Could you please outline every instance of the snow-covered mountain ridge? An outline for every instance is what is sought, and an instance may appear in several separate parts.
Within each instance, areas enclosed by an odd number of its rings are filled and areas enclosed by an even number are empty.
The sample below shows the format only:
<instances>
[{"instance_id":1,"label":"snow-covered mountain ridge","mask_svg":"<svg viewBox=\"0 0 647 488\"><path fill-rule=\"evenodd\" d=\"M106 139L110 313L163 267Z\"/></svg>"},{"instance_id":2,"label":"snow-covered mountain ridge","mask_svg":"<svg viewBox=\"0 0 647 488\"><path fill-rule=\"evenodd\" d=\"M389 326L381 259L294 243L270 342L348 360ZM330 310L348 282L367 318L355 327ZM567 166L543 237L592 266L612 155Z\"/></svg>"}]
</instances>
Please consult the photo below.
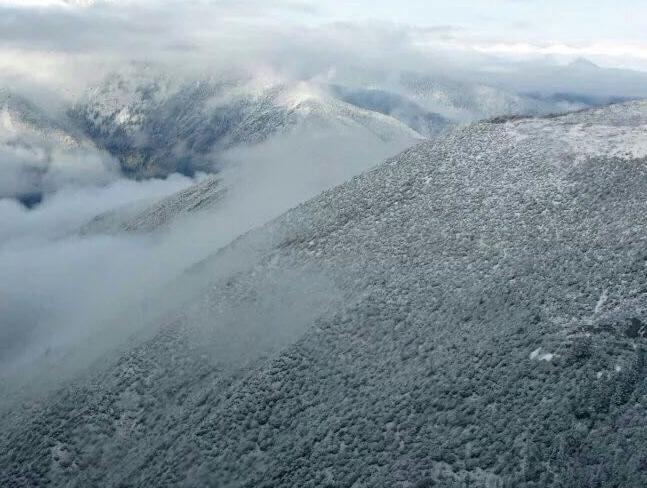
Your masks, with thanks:
<instances>
[{"instance_id":1,"label":"snow-covered mountain ridge","mask_svg":"<svg viewBox=\"0 0 647 488\"><path fill-rule=\"evenodd\" d=\"M43 197L69 185L104 184L122 176L137 179L166 176L178 172L189 176L198 172L217 173L227 166L249 158L248 151L256 151L252 159L283 146L284 154L272 156L285 160L292 152L301 155L325 153L327 162L337 161L336 171L352 163L353 172L362 171L384 158L395 154L423 138L436 137L460 124L488 117L511 115L539 115L585 108L606 100L589 96L553 96L544 93L522 94L499 86L422 74L402 73L383 78L367 75L355 81L340 79L291 79L272 74L207 73L181 74L160 66L130 65L110 73L100 82L79 93L73 103L58 101L69 110L49 113L27 99L4 89L0 97L2 112L2 149L9 176L0 185L0 197L16 198L29 205L37 204ZM327 141L344 137L344 143L331 144ZM350 147L356 148L350 155L343 152ZM365 157L358 150L366 147Z\"/></svg>"},{"instance_id":2,"label":"snow-covered mountain ridge","mask_svg":"<svg viewBox=\"0 0 647 488\"><path fill-rule=\"evenodd\" d=\"M235 82L211 80L187 81L173 79L163 75L131 78L115 74L102 85L92 90L71 112L73 119L99 145L119 157L124 171L140 176L167 174L172 171L191 172L199 170L213 171L221 162L218 155L229 149L261 143L276 134L284 134L295 128L318 130L364 130L378 141L385 142L422 138L417 133L396 119L350 105L329 95L315 85L304 82L267 84L256 80L239 80Z\"/></svg>"},{"instance_id":3,"label":"snow-covered mountain ridge","mask_svg":"<svg viewBox=\"0 0 647 488\"><path fill-rule=\"evenodd\" d=\"M643 149L647 102L635 102L551 118L476 123L408 150L380 166L326 192L230 244L177 280L176 288L198 290L179 311L167 317L158 334L123 346L123 353L101 364L87 381L79 381L26 410L15 410L3 430L0 481L10 486L42 484L81 486L89 484L143 486L498 486L502 487L645 486L644 446L647 442L644 326L647 322L646 258L647 166ZM244 266L230 266L237 254L246 257Z\"/></svg>"}]
</instances>

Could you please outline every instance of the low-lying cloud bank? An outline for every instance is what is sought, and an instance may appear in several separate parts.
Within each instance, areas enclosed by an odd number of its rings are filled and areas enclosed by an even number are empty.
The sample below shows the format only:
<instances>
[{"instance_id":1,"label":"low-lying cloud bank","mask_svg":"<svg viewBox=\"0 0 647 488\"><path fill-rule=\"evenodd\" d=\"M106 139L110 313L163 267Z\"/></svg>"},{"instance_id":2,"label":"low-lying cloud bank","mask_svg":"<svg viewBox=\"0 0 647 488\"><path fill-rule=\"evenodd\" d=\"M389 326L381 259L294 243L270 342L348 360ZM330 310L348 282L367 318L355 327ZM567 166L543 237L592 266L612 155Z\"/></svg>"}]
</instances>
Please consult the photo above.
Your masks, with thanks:
<instances>
[{"instance_id":1,"label":"low-lying cloud bank","mask_svg":"<svg viewBox=\"0 0 647 488\"><path fill-rule=\"evenodd\" d=\"M190 178L174 175L164 180L139 181L117 180L105 186L71 187L46 197L40 205L30 210L11 198L0 199L0 322L0 363L6 367L9 362L41 355L49 348L69 342L75 336L82 336L89 332L108 314L121 308L121 304L140 298L157 282L177 271L171 263L160 260L155 240L131 236L80 236L77 231L80 225L100 213L135 202L155 200L194 183Z\"/></svg>"},{"instance_id":2,"label":"low-lying cloud bank","mask_svg":"<svg viewBox=\"0 0 647 488\"><path fill-rule=\"evenodd\" d=\"M150 316L130 317L133 327L119 328L119 323L131 307L141 313L137 305L154 296L191 266L206 258L243 233L266 222L324 190L340 183L408 147L414 141L407 139L376 143L374 135L362 127L315 127L301 128L258 145L229 151L224 154L220 176L222 185L226 190L224 199L205 211L182 215L154 233L80 233L79 229L97 216L112 212L127 214L133 206L143 208L200 180L176 174L164 179L138 181L119 179L106 185L64 187L48 196L36 207L29 209L12 199L0 199L0 308L0 345L0 362L7 373L52 354L57 355L95 335L112 334L112 343L119 343L146 323Z\"/></svg>"}]
</instances>

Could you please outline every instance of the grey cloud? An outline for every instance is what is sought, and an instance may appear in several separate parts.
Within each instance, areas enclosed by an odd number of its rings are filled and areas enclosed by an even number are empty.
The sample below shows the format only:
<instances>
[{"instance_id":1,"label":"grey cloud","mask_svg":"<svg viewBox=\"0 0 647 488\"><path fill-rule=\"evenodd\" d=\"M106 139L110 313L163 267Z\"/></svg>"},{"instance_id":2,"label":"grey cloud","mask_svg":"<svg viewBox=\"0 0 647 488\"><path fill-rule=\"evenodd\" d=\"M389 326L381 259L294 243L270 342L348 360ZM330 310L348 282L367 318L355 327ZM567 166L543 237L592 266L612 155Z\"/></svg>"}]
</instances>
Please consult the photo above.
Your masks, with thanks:
<instances>
[{"instance_id":1,"label":"grey cloud","mask_svg":"<svg viewBox=\"0 0 647 488\"><path fill-rule=\"evenodd\" d=\"M349 22L328 23L326 16L314 2L285 1L269 2L258 0L236 1L180 1L109 3L97 3L85 8L32 9L0 7L0 37L5 49L33 52L34 60L55 60L60 72L51 75L66 78L64 84L82 85L81 81L128 62L167 63L174 71L203 70L221 71L236 67L250 70L269 69L300 78L327 76L331 70L338 72L366 71L395 73L399 71L442 72L444 76L464 77L467 70L474 77L484 70L507 69L517 62L508 57L478 52L472 48L475 43L496 43L506 38L482 38L470 27L455 25L408 26L385 23Z\"/></svg>"},{"instance_id":2,"label":"grey cloud","mask_svg":"<svg viewBox=\"0 0 647 488\"><path fill-rule=\"evenodd\" d=\"M104 211L143 200L155 200L190 185L193 180L176 175L167 179L138 182L120 180L105 186L88 186L84 188L67 188L49 196L35 209L27 210L14 200L0 198L0 315L0 365L4 367L43 353L47 348L65 344L70 338L83 336L95 330L111 309L120 310L119 301L137 300L156 283L153 274L161 279L167 275L161 271L155 273L159 247L143 238L102 236L82 237L75 232L81 223ZM176 271L169 255L164 254L170 275ZM151 282L141 280L147 272ZM182 258L176 258L175 262L182 262Z\"/></svg>"}]
</instances>

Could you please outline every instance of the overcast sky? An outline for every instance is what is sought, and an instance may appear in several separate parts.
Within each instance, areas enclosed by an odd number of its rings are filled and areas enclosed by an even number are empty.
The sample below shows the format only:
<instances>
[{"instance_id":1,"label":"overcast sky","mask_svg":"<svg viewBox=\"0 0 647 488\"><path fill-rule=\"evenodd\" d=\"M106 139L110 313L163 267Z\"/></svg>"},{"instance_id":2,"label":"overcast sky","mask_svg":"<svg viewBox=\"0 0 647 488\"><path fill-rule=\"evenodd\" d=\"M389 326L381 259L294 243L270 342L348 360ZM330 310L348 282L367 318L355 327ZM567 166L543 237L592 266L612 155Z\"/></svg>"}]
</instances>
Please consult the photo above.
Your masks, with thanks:
<instances>
[{"instance_id":1,"label":"overcast sky","mask_svg":"<svg viewBox=\"0 0 647 488\"><path fill-rule=\"evenodd\" d=\"M225 26L253 26L267 28L317 28L332 23L381 24L406 31L409 39L417 48L432 50L445 49L484 53L516 59L552 57L559 62L583 56L603 66L647 70L647 3L643 0L411 0L402 3L391 0L357 0L353 1L309 0L0 0L0 40L4 41L4 57L26 49L35 51L88 50L112 42L119 46L123 40L144 47L159 42L155 37L166 37L171 45L187 47L201 41L207 42L213 32ZM247 31L242 28L241 37L232 40L239 43Z\"/></svg>"}]
</instances>

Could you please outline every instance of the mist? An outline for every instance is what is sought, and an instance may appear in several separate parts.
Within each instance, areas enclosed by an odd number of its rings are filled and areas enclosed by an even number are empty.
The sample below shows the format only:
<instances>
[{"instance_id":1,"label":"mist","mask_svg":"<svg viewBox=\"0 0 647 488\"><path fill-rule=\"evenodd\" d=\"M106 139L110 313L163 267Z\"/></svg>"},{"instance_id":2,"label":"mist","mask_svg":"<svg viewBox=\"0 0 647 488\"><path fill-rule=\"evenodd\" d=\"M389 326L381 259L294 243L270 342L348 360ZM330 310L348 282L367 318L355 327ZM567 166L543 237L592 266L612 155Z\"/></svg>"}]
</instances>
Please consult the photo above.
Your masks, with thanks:
<instances>
[{"instance_id":1,"label":"mist","mask_svg":"<svg viewBox=\"0 0 647 488\"><path fill-rule=\"evenodd\" d=\"M542 103L558 93L565 110L579 108L582 95L592 104L647 95L647 74L642 71L641 51L629 67L612 55L598 56L588 47L545 56L539 48L526 56L497 51L501 39L458 25L414 25L364 17L357 21L331 16L329 9L306 2L133 2L88 2L87 6L70 6L69 2L48 2L35 9L0 3L0 88L34 103L28 110L33 127L17 124L10 104L3 108L0 136L0 368L8 376L51 355L61 355L93 337L112 337L92 354L95 359L108 349L107 343L119 344L153 319L150 311L168 302L177 305L164 290L188 270L218 252L241 235L301 203L421 141L421 135L387 114L379 122L396 129L390 138L358 124L318 124L304 116L306 122L249 144L225 148L216 154L200 154L200 170L219 173L226 197L214 207L181 218L152 233L86 233L79 231L96 217L152 204L200 181L205 175L189 171L160 178L127 175L119 157L70 124L68 113L113 73L136 73L142 66L190 86L203 80L264 86L316 86L327 97L326 87L337 86L386 91L404 98L414 96L402 88L401 76L413 74L423 80L455 87L480 102L483 94L493 93L494 106L470 111L458 99L459 110L443 105L446 99L406 99L411 113L399 114L413 120L424 109L466 123L504 109L508 100L527 92ZM171 153L180 161L191 153L180 141ZM149 135L135 126L133 140L148 142ZM229 270L210 269L210 280L226 275ZM183 280L188 295L199 289L198 284ZM577 59L590 53L598 65ZM106 104L123 102L109 98ZM243 266L248 256L237 260Z\"/></svg>"},{"instance_id":2,"label":"mist","mask_svg":"<svg viewBox=\"0 0 647 488\"><path fill-rule=\"evenodd\" d=\"M153 323L166 313L172 316L183 301L203 289L206 280L211 283L254 263L253 251L236 257L223 268L222 262L209 268L207 277L198 278L185 272L218 252L240 235L271 220L287 210L369 168L415 143L416 139L407 137L376 143L374 135L363 127L333 126L325 127L315 124L276 137L264 143L227 152L221 157L220 183L226 190L224 198L211 208L175 219L169 225L150 233L79 231L96 217L112 213L126 219L131 208L143 208L200 181L204 174L191 178L175 174L163 179L136 181L120 178L107 184L66 186L45 197L41 204L31 210L10 198L0 200L0 313L3 318L0 328L0 362L4 376L20 382L31 370L40 371L38 385L48 376L39 364L56 364L56 381L50 379L44 383L58 384ZM308 277L286 270L284 279L278 278L263 293L267 295L262 315L309 317L313 310L312 297L303 297L304 308L285 305L286 294L296 294L295 283L303 281L298 290L316 289L317 303L324 303L324 288L333 297L330 286L310 272ZM285 341L298 336L297 331L304 320L278 320L273 334L257 332L266 344ZM239 337L243 329L224 330L212 316L208 322L225 337ZM231 312L225 321L230 324L236 320ZM82 359L77 355L79 347L84 350ZM241 310L242 317L255 312ZM201 321L194 315L193 326ZM169 293L169 283L175 283Z\"/></svg>"},{"instance_id":3,"label":"mist","mask_svg":"<svg viewBox=\"0 0 647 488\"><path fill-rule=\"evenodd\" d=\"M69 187L45 198L39 206L31 210L12 199L0 199L0 317L2 315L0 361L6 368L8 362L38 356L54 346L69 342L74 334L85 334L112 307L118 308L119 301L132 290L141 289L144 270L151 266L157 243L141 237L97 236L80 236L77 229L85 222L100 213L135 202L155 200L192 184L194 180L178 175L174 175L164 180L137 182L120 179L105 186Z\"/></svg>"}]
</instances>

